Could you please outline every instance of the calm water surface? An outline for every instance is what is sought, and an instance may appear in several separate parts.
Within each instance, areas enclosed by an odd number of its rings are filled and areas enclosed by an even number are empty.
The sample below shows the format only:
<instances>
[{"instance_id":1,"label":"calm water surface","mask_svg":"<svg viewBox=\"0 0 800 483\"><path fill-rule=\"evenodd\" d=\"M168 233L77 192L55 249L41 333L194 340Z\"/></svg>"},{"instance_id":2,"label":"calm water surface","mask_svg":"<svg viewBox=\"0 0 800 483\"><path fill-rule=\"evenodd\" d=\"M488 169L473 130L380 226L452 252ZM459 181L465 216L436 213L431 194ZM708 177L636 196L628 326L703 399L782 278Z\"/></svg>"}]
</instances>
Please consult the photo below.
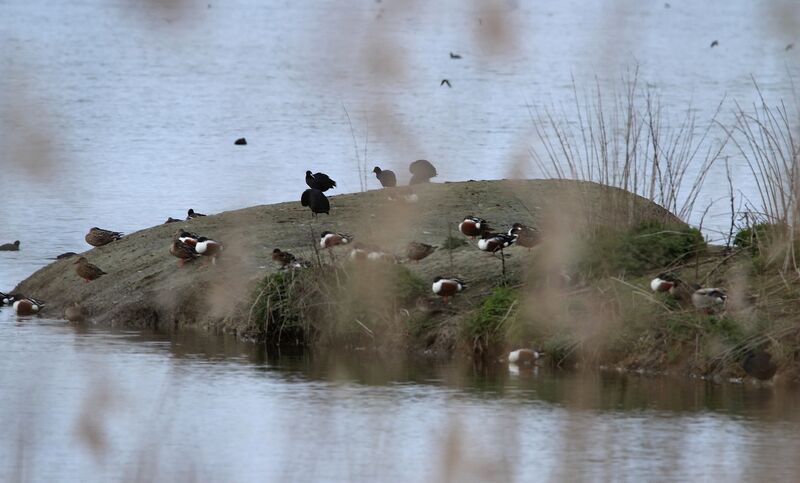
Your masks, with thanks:
<instances>
[{"instance_id":1,"label":"calm water surface","mask_svg":"<svg viewBox=\"0 0 800 483\"><path fill-rule=\"evenodd\" d=\"M83 235L91 225L131 232L184 214L189 207L208 213L297 198L305 169L325 170L340 183L337 192L359 191L353 136L363 163L395 169L404 180L408 161L423 157L435 161L442 181L537 175L525 154L535 143L527 106L559 108L571 102L573 77L580 88L620 89L619 76L638 61L643 82L652 85L677 119L691 105L703 122L723 97L746 104L754 100L753 75L770 100L790 99L800 49L784 49L796 36L794 2L717 1L713 2L664 1L500 2L507 24L492 32L493 15L478 2L276 2L249 0L174 2L183 9L153 8L153 2L0 0L0 242L22 240L21 253L0 253L0 290L7 290L62 251L84 251ZM215 481L338 480L429 481L444 478L498 480L731 480L800 479L796 392L767 388L543 372L514 376L501 369L479 372L470 367L412 364L368 355L269 356L258 348L224 339L78 329L45 319L19 320L0 309L0 446L0 480L57 481L106 481L110 478ZM739 196L757 201L755 187L735 150L729 153ZM724 173L713 172L701 203L727 196ZM725 228L726 202L712 208L704 226ZM247 148L232 145L240 135L248 138ZM443 77L452 80L452 90L438 86ZM449 50L464 55L460 61L449 60ZM726 104L721 117L730 119L732 105Z\"/></svg>"}]
</instances>

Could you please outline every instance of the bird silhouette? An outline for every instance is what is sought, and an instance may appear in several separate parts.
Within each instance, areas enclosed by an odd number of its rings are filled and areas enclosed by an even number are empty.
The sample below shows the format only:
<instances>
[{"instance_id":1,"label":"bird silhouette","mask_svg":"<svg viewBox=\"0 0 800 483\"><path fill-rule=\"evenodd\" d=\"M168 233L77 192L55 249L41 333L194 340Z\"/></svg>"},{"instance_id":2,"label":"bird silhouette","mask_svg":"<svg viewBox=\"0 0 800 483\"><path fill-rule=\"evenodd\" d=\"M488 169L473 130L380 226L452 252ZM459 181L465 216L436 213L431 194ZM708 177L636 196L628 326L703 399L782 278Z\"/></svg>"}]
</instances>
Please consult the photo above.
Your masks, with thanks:
<instances>
[{"instance_id":1,"label":"bird silhouette","mask_svg":"<svg viewBox=\"0 0 800 483\"><path fill-rule=\"evenodd\" d=\"M461 55L450 52L449 54L451 59L461 59L462 57Z\"/></svg>"},{"instance_id":2,"label":"bird silhouette","mask_svg":"<svg viewBox=\"0 0 800 483\"><path fill-rule=\"evenodd\" d=\"M712 42L710 46L710 48L713 48L719 45L719 42L716 40L712 41Z\"/></svg>"},{"instance_id":3,"label":"bird silhouette","mask_svg":"<svg viewBox=\"0 0 800 483\"><path fill-rule=\"evenodd\" d=\"M450 89L452 86L448 79L443 79L440 84L440 86L447 85Z\"/></svg>"}]
</instances>

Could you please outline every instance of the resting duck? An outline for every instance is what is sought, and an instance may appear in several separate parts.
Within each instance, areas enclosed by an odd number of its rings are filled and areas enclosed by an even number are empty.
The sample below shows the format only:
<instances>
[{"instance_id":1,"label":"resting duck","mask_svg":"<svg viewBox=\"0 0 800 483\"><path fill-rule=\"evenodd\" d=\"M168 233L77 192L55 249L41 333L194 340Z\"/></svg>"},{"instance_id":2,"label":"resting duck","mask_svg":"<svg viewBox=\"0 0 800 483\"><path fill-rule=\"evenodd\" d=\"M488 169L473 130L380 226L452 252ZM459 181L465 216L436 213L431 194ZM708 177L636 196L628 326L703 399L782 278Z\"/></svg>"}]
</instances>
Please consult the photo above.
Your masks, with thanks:
<instances>
[{"instance_id":1,"label":"resting duck","mask_svg":"<svg viewBox=\"0 0 800 483\"><path fill-rule=\"evenodd\" d=\"M174 239L170 247L170 253L174 256L179 259L178 267L183 267L187 261L192 261L200 256L195 250L193 246L178 239Z\"/></svg>"},{"instance_id":2,"label":"resting duck","mask_svg":"<svg viewBox=\"0 0 800 483\"><path fill-rule=\"evenodd\" d=\"M288 252L283 251L278 248L275 248L272 253L272 260L279 264L281 268L285 268L289 265L297 261L296 257L292 254Z\"/></svg>"},{"instance_id":3,"label":"resting duck","mask_svg":"<svg viewBox=\"0 0 800 483\"><path fill-rule=\"evenodd\" d=\"M395 187L397 184L396 176L394 172L390 170L383 170L379 167L375 166L373 170L377 178L383 187Z\"/></svg>"},{"instance_id":4,"label":"resting duck","mask_svg":"<svg viewBox=\"0 0 800 483\"><path fill-rule=\"evenodd\" d=\"M478 248L483 251L494 253L502 250L512 245L516 238L504 233L484 233L478 243Z\"/></svg>"},{"instance_id":5,"label":"resting duck","mask_svg":"<svg viewBox=\"0 0 800 483\"><path fill-rule=\"evenodd\" d=\"M353 237L349 235L340 233L335 233L328 231L322 231L320 238L320 247L324 249L330 248L338 245L342 245L350 243L352 241Z\"/></svg>"},{"instance_id":6,"label":"resting duck","mask_svg":"<svg viewBox=\"0 0 800 483\"><path fill-rule=\"evenodd\" d=\"M85 319L85 314L81 306L76 302L70 306L65 309L64 315L65 319L71 322L83 322Z\"/></svg>"},{"instance_id":7,"label":"resting duck","mask_svg":"<svg viewBox=\"0 0 800 483\"><path fill-rule=\"evenodd\" d=\"M694 308L709 310L718 305L721 305L725 303L727 299L727 295L724 289L716 288L702 288L695 290L691 297Z\"/></svg>"},{"instance_id":8,"label":"resting duck","mask_svg":"<svg viewBox=\"0 0 800 483\"><path fill-rule=\"evenodd\" d=\"M422 159L412 162L409 166L409 171L413 174L409 184L411 185L430 182L430 178L436 177L438 174L435 167L427 160Z\"/></svg>"},{"instance_id":9,"label":"resting duck","mask_svg":"<svg viewBox=\"0 0 800 483\"><path fill-rule=\"evenodd\" d=\"M103 246L117 240L122 239L123 233L97 228L99 227L92 227L85 237L85 241L92 246L97 247Z\"/></svg>"},{"instance_id":10,"label":"resting duck","mask_svg":"<svg viewBox=\"0 0 800 483\"><path fill-rule=\"evenodd\" d=\"M520 223L514 223L508 233L508 235L515 238L514 243L518 245L529 249L529 250L537 245L541 242L541 235L537 229Z\"/></svg>"},{"instance_id":11,"label":"resting duck","mask_svg":"<svg viewBox=\"0 0 800 483\"><path fill-rule=\"evenodd\" d=\"M771 354L763 350L749 350L743 361L742 366L745 372L752 377L761 380L769 380L774 376L777 371L777 366L771 359Z\"/></svg>"},{"instance_id":12,"label":"resting duck","mask_svg":"<svg viewBox=\"0 0 800 483\"><path fill-rule=\"evenodd\" d=\"M195 247L200 236L195 233L186 231L181 229L176 232L174 236L174 239L178 240L192 247Z\"/></svg>"},{"instance_id":13,"label":"resting duck","mask_svg":"<svg viewBox=\"0 0 800 483\"><path fill-rule=\"evenodd\" d=\"M223 245L216 241L201 236L197 240L197 242L194 248L197 253L205 257L210 257L212 265L216 263L216 258L224 249Z\"/></svg>"},{"instance_id":14,"label":"resting duck","mask_svg":"<svg viewBox=\"0 0 800 483\"><path fill-rule=\"evenodd\" d=\"M85 257L81 257L75 262L74 262L76 273L87 283L100 277L106 273L98 267L88 262L88 261Z\"/></svg>"},{"instance_id":15,"label":"resting duck","mask_svg":"<svg viewBox=\"0 0 800 483\"><path fill-rule=\"evenodd\" d=\"M20 240L17 240L12 243L8 243L0 245L0 251L19 251L20 244Z\"/></svg>"},{"instance_id":16,"label":"resting duck","mask_svg":"<svg viewBox=\"0 0 800 483\"><path fill-rule=\"evenodd\" d=\"M190 208L187 213L187 217L186 219L187 221L198 217L203 217L207 216L207 215L200 213L195 212L194 210Z\"/></svg>"},{"instance_id":17,"label":"resting duck","mask_svg":"<svg viewBox=\"0 0 800 483\"><path fill-rule=\"evenodd\" d=\"M329 214L330 208L330 203L326 195L320 190L311 188L304 191L301 196L301 205L310 208L314 217L319 213Z\"/></svg>"},{"instance_id":18,"label":"resting duck","mask_svg":"<svg viewBox=\"0 0 800 483\"><path fill-rule=\"evenodd\" d=\"M678 278L674 274L668 273L659 273L650 283L650 287L653 292L660 293L667 292L674 293L677 286L680 282Z\"/></svg>"},{"instance_id":19,"label":"resting duck","mask_svg":"<svg viewBox=\"0 0 800 483\"><path fill-rule=\"evenodd\" d=\"M77 255L77 253L73 252L66 252L57 256L56 259L59 260L70 258Z\"/></svg>"},{"instance_id":20,"label":"resting duck","mask_svg":"<svg viewBox=\"0 0 800 483\"><path fill-rule=\"evenodd\" d=\"M490 231L491 229L488 224L484 219L470 215L466 215L458 227L461 233L471 238L474 238L481 235L486 232Z\"/></svg>"},{"instance_id":21,"label":"resting duck","mask_svg":"<svg viewBox=\"0 0 800 483\"><path fill-rule=\"evenodd\" d=\"M433 279L432 290L434 294L443 297L444 303L448 303L448 298L461 291L466 287L465 283L459 279L455 278L445 278L438 276Z\"/></svg>"},{"instance_id":22,"label":"resting duck","mask_svg":"<svg viewBox=\"0 0 800 483\"><path fill-rule=\"evenodd\" d=\"M431 254L435 251L437 247L422 243L411 241L407 246L407 258L416 262L425 258Z\"/></svg>"},{"instance_id":23,"label":"resting duck","mask_svg":"<svg viewBox=\"0 0 800 483\"><path fill-rule=\"evenodd\" d=\"M246 138L242 137L235 140L234 144L237 145L247 145L247 142Z\"/></svg>"},{"instance_id":24,"label":"resting duck","mask_svg":"<svg viewBox=\"0 0 800 483\"><path fill-rule=\"evenodd\" d=\"M8 306L12 305L19 295L15 294L5 294L1 292L0 293L0 306L3 306L8 305Z\"/></svg>"},{"instance_id":25,"label":"resting duck","mask_svg":"<svg viewBox=\"0 0 800 483\"><path fill-rule=\"evenodd\" d=\"M318 190L323 192L336 187L336 182L327 175L323 173L319 172L314 174L310 171L306 171L305 181L309 188Z\"/></svg>"},{"instance_id":26,"label":"resting duck","mask_svg":"<svg viewBox=\"0 0 800 483\"><path fill-rule=\"evenodd\" d=\"M536 360L538 360L542 355L540 352L529 349L519 349L513 351L509 353L508 357L508 361L510 364L523 365L534 365Z\"/></svg>"},{"instance_id":27,"label":"resting duck","mask_svg":"<svg viewBox=\"0 0 800 483\"><path fill-rule=\"evenodd\" d=\"M173 223L183 221L181 220L170 217L168 217L168 219L163 223L166 224Z\"/></svg>"},{"instance_id":28,"label":"resting duck","mask_svg":"<svg viewBox=\"0 0 800 483\"><path fill-rule=\"evenodd\" d=\"M16 300L13 303L14 310L18 316L28 316L37 314L44 307L45 303L31 297L17 296Z\"/></svg>"}]
</instances>

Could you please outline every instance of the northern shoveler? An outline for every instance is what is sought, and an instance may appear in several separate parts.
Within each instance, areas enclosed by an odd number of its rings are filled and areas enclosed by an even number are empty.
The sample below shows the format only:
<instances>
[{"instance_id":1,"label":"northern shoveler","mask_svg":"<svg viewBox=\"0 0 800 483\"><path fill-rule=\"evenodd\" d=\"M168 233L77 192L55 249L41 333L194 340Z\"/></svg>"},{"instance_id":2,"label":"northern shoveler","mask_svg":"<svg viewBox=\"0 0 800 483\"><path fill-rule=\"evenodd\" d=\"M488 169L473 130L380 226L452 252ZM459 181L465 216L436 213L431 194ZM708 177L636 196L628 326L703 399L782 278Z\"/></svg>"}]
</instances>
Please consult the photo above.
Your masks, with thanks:
<instances>
[{"instance_id":1,"label":"northern shoveler","mask_svg":"<svg viewBox=\"0 0 800 483\"><path fill-rule=\"evenodd\" d=\"M504 233L484 233L478 243L478 248L483 251L494 253L502 250L510 246L514 243L515 239L514 237Z\"/></svg>"},{"instance_id":2,"label":"northern shoveler","mask_svg":"<svg viewBox=\"0 0 800 483\"><path fill-rule=\"evenodd\" d=\"M202 236L197 239L197 242L194 248L197 253L205 257L210 257L212 265L216 263L216 258L224 249L223 245L219 242L206 238Z\"/></svg>"},{"instance_id":3,"label":"northern shoveler","mask_svg":"<svg viewBox=\"0 0 800 483\"><path fill-rule=\"evenodd\" d=\"M659 293L668 292L673 293L677 285L680 283L678 278L673 273L659 273L650 283L650 287L653 292Z\"/></svg>"},{"instance_id":4,"label":"northern shoveler","mask_svg":"<svg viewBox=\"0 0 800 483\"><path fill-rule=\"evenodd\" d=\"M394 172L390 170L383 170L379 167L375 166L373 170L377 178L383 187L395 187L397 184L396 176Z\"/></svg>"},{"instance_id":5,"label":"northern shoveler","mask_svg":"<svg viewBox=\"0 0 800 483\"><path fill-rule=\"evenodd\" d=\"M512 351L508 354L508 362L512 364L523 365L533 365L542 355L540 352L529 349L520 349Z\"/></svg>"},{"instance_id":6,"label":"northern shoveler","mask_svg":"<svg viewBox=\"0 0 800 483\"><path fill-rule=\"evenodd\" d=\"M207 216L207 215L200 213L195 212L194 210L190 208L187 213L187 216L186 221L190 220L194 218L203 217Z\"/></svg>"},{"instance_id":7,"label":"northern shoveler","mask_svg":"<svg viewBox=\"0 0 800 483\"><path fill-rule=\"evenodd\" d=\"M323 192L336 187L336 182L327 175L320 172L312 174L312 171L306 171L305 180L306 184L312 189L316 189Z\"/></svg>"},{"instance_id":8,"label":"northern shoveler","mask_svg":"<svg viewBox=\"0 0 800 483\"><path fill-rule=\"evenodd\" d=\"M422 243L411 241L407 246L406 254L408 259L412 260L416 262L425 258L431 254L435 251L437 247Z\"/></svg>"},{"instance_id":9,"label":"northern shoveler","mask_svg":"<svg viewBox=\"0 0 800 483\"><path fill-rule=\"evenodd\" d=\"M29 297L19 296L13 303L13 308L18 316L25 316L34 315L40 312L40 310L46 305L42 301Z\"/></svg>"},{"instance_id":10,"label":"northern shoveler","mask_svg":"<svg viewBox=\"0 0 800 483\"><path fill-rule=\"evenodd\" d=\"M87 283L100 277L106 273L98 267L88 262L88 261L85 257L81 257L75 262L74 262L76 273Z\"/></svg>"},{"instance_id":11,"label":"northern shoveler","mask_svg":"<svg viewBox=\"0 0 800 483\"><path fill-rule=\"evenodd\" d=\"M474 238L490 231L491 229L486 220L468 214L458 226L460 232L465 235L471 238Z\"/></svg>"},{"instance_id":12,"label":"northern shoveler","mask_svg":"<svg viewBox=\"0 0 800 483\"><path fill-rule=\"evenodd\" d=\"M463 290L466 286L464 282L456 278L445 278L438 276L433 279L432 290L434 294L443 297L445 303L447 303L449 298L450 297Z\"/></svg>"},{"instance_id":13,"label":"northern shoveler","mask_svg":"<svg viewBox=\"0 0 800 483\"><path fill-rule=\"evenodd\" d=\"M8 243L0 245L0 251L19 251L20 244L20 240L17 240L12 243Z\"/></svg>"},{"instance_id":14,"label":"northern shoveler","mask_svg":"<svg viewBox=\"0 0 800 483\"><path fill-rule=\"evenodd\" d=\"M538 245L541 241L541 235L537 229L520 223L514 223L507 233L515 239L514 243L520 246L530 249Z\"/></svg>"},{"instance_id":15,"label":"northern shoveler","mask_svg":"<svg viewBox=\"0 0 800 483\"><path fill-rule=\"evenodd\" d=\"M97 247L103 246L117 240L121 239L124 233L97 228L99 227L92 227L85 237L85 241L92 246Z\"/></svg>"},{"instance_id":16,"label":"northern shoveler","mask_svg":"<svg viewBox=\"0 0 800 483\"><path fill-rule=\"evenodd\" d=\"M173 241L170 247L170 253L174 256L179 259L179 267L183 267L187 261L192 261L200 256L196 251L194 247L176 238Z\"/></svg>"},{"instance_id":17,"label":"northern shoveler","mask_svg":"<svg viewBox=\"0 0 800 483\"><path fill-rule=\"evenodd\" d=\"M702 288L695 290L691 297L694 307L698 309L704 309L708 310L718 305L721 305L725 303L727 299L727 295L724 289L716 288Z\"/></svg>"},{"instance_id":18,"label":"northern shoveler","mask_svg":"<svg viewBox=\"0 0 800 483\"><path fill-rule=\"evenodd\" d=\"M340 233L335 233L328 231L323 231L320 236L320 247L324 249L333 247L334 246L347 244L352 241L353 237L349 235Z\"/></svg>"},{"instance_id":19,"label":"northern shoveler","mask_svg":"<svg viewBox=\"0 0 800 483\"><path fill-rule=\"evenodd\" d=\"M301 205L310 208L312 212L312 216L315 216L320 213L329 214L330 208L330 203L326 195L321 190L311 188L304 191L301 196Z\"/></svg>"},{"instance_id":20,"label":"northern shoveler","mask_svg":"<svg viewBox=\"0 0 800 483\"><path fill-rule=\"evenodd\" d=\"M17 294L5 294L1 292L0 293L0 306L5 305L11 306L18 297L21 297Z\"/></svg>"}]
</instances>

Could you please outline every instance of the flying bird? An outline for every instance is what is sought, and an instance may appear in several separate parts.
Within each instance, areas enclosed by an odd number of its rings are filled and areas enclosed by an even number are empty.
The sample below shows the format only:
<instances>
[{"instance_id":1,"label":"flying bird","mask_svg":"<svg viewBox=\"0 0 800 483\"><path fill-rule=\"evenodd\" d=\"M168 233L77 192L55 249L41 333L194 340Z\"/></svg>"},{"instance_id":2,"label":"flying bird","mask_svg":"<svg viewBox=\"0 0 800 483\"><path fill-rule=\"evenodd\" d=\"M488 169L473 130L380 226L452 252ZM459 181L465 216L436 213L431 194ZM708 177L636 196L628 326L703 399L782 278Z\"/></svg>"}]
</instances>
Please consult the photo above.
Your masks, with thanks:
<instances>
[{"instance_id":1,"label":"flying bird","mask_svg":"<svg viewBox=\"0 0 800 483\"><path fill-rule=\"evenodd\" d=\"M447 79L442 79L441 83L440 81L440 86L447 85L448 88L451 88L452 86L449 80Z\"/></svg>"}]
</instances>

